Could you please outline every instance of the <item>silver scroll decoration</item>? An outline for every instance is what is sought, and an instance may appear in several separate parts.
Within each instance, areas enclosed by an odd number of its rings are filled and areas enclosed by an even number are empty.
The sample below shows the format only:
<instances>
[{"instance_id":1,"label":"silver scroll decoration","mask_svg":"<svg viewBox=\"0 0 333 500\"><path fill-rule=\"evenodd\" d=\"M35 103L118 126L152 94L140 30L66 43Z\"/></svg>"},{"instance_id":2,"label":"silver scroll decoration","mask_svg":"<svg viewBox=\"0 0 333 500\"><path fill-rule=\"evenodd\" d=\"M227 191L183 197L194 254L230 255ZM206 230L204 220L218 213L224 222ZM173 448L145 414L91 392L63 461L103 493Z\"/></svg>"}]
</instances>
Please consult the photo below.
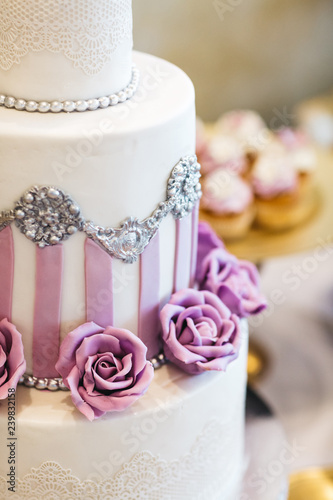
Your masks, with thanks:
<instances>
[{"instance_id":1,"label":"silver scroll decoration","mask_svg":"<svg viewBox=\"0 0 333 500\"><path fill-rule=\"evenodd\" d=\"M160 203L151 216L141 221L131 216L123 222L119 228L104 228L84 219L79 207L71 197L58 188L50 186L35 186L28 190L15 204L14 210L0 212L0 231L13 222L27 238L42 248L63 242L78 231L82 231L104 249L110 255L127 263L135 262L155 235L163 219L170 213L178 220L190 214L201 195L200 176L200 166L195 155L182 158L173 169L168 182L166 201Z\"/></svg>"}]
</instances>

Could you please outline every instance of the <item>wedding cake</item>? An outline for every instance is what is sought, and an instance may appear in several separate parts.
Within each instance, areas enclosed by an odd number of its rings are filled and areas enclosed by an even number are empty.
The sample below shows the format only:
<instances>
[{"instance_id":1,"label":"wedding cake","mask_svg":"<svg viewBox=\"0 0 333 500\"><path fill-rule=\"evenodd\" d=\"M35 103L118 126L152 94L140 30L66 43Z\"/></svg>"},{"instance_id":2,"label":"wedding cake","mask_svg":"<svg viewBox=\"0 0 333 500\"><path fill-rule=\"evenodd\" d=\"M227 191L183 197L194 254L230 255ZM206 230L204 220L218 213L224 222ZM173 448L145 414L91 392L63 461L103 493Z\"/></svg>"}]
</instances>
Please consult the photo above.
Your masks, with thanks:
<instances>
[{"instance_id":1,"label":"wedding cake","mask_svg":"<svg viewBox=\"0 0 333 500\"><path fill-rule=\"evenodd\" d=\"M195 156L195 109L193 84L180 69L156 57L132 51L132 0L0 0L0 449L0 497L4 499L204 499L235 500L243 471L244 408L247 348L247 316L263 309L255 267L230 255L208 226L198 223L198 205L200 197L200 169Z\"/></svg>"}]
</instances>

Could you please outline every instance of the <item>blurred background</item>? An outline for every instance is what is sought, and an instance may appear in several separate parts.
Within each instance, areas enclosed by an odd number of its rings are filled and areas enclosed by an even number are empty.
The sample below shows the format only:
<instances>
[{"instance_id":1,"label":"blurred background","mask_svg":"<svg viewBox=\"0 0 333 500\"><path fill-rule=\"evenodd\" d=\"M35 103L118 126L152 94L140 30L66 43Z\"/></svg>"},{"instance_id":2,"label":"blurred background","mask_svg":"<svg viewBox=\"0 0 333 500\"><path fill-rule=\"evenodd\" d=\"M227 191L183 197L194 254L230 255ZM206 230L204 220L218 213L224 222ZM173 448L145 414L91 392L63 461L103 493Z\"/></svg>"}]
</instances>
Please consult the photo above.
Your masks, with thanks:
<instances>
[{"instance_id":1,"label":"blurred background","mask_svg":"<svg viewBox=\"0 0 333 500\"><path fill-rule=\"evenodd\" d=\"M286 233L263 233L252 229L246 238L228 248L240 258L250 258L260 264L263 289L269 301L269 307L256 324L250 323L253 360L258 367L249 383L270 406L284 430L288 444L297 443L301 450L289 465L290 481L290 500L333 500L333 227L332 187L333 183L333 0L134 0L134 49L157 55L178 65L190 76L196 88L198 116L206 122L213 122L227 111L235 109L251 109L257 111L271 128L277 128L275 118L287 117L287 123L281 119L277 126L291 125L290 117L296 117L300 127L310 135L316 151L312 189L319 201L315 214L302 225ZM279 487L284 478L281 472L267 479L263 498L245 481L248 499L276 499L268 491L275 484ZM265 435L261 430L261 439L257 451L259 457L263 443L273 446L274 434ZM294 289L285 277L302 272L299 288ZM264 458L269 468L275 453ZM271 298L276 293L283 298L276 304ZM276 457L283 451L279 442ZM209 148L206 137L202 144ZM317 257L325 252L326 258ZM286 492L280 498L286 499Z\"/></svg>"},{"instance_id":2,"label":"blurred background","mask_svg":"<svg viewBox=\"0 0 333 500\"><path fill-rule=\"evenodd\" d=\"M165 1L147 0L134 0L134 48L162 57L181 67L193 80L197 95L197 114L206 121L214 121L222 112L237 108L255 109L269 122L275 109L292 108L294 104L306 98L328 91L333 85L333 0L169 0Z\"/></svg>"}]
</instances>

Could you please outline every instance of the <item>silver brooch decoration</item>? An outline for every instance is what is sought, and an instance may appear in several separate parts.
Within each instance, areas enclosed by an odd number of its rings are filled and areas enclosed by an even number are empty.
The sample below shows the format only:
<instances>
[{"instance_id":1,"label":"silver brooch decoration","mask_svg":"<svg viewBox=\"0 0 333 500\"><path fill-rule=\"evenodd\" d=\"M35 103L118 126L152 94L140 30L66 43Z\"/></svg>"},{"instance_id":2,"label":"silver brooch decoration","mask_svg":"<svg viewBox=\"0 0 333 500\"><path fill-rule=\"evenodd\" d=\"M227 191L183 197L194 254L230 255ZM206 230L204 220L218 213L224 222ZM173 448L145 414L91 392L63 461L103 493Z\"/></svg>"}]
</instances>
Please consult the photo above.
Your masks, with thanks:
<instances>
[{"instance_id":1,"label":"silver brooch decoration","mask_svg":"<svg viewBox=\"0 0 333 500\"><path fill-rule=\"evenodd\" d=\"M55 245L65 240L71 235L75 233L81 228L82 222L80 215L80 209L72 199L62 191L56 188L42 186L44 187L34 187L27 191L16 204L14 212L16 225L25 236L37 244L41 248L51 245Z\"/></svg>"},{"instance_id":2,"label":"silver brooch decoration","mask_svg":"<svg viewBox=\"0 0 333 500\"><path fill-rule=\"evenodd\" d=\"M108 228L104 228L97 226L90 222L85 223L83 230L87 235L102 246L110 255L115 256L127 263L133 263L144 250L154 235L156 234L157 228L154 230L150 229L146 223L133 218L128 218L121 226L119 229Z\"/></svg>"},{"instance_id":3,"label":"silver brooch decoration","mask_svg":"<svg viewBox=\"0 0 333 500\"><path fill-rule=\"evenodd\" d=\"M192 211L196 203L202 196L200 181L200 165L198 164L196 156L184 158L176 165L172 171L168 184L167 194L168 200L173 202L173 207L172 212L175 218L179 219L182 218Z\"/></svg>"},{"instance_id":4,"label":"silver brooch decoration","mask_svg":"<svg viewBox=\"0 0 333 500\"><path fill-rule=\"evenodd\" d=\"M200 167L195 156L189 156L181 159L173 169L167 187L167 200L160 203L151 216L142 221L132 217L125 220L119 228L104 228L84 219L81 215L80 208L71 197L58 188L47 186L34 187L27 191L15 205L15 210L0 212L0 231L14 221L17 226L26 237L42 248L46 246L55 245L64 241L79 230L97 243L113 257L120 259L127 263L131 263L137 260L156 233L162 220L171 212L176 219L183 218L190 213L201 196L200 177Z\"/></svg>"}]
</instances>

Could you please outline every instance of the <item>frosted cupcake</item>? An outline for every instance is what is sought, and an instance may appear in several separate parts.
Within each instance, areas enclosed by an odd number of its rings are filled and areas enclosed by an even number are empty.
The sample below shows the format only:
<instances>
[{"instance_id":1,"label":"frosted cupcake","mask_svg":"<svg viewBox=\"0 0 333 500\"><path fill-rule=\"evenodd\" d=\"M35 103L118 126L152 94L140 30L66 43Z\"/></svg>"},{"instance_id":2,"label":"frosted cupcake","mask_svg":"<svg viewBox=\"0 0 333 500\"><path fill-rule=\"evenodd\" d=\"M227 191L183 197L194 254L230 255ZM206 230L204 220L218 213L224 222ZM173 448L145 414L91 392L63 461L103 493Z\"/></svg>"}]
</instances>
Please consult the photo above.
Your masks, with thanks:
<instances>
[{"instance_id":1,"label":"frosted cupcake","mask_svg":"<svg viewBox=\"0 0 333 500\"><path fill-rule=\"evenodd\" d=\"M196 151L198 160L201 165L201 172L203 176L219 168L225 168L230 170L235 173L244 174L247 169L247 159L238 141L230 136L225 136L214 133L208 135L201 120L197 119L197 126Z\"/></svg>"},{"instance_id":2,"label":"frosted cupcake","mask_svg":"<svg viewBox=\"0 0 333 500\"><path fill-rule=\"evenodd\" d=\"M255 217L255 210L253 193L249 185L239 176L225 169L220 168L205 177L203 184L203 194L201 202L201 207L204 212L204 219L211 223L223 239L228 240L238 239L244 237L247 233L252 224Z\"/></svg>"},{"instance_id":3,"label":"frosted cupcake","mask_svg":"<svg viewBox=\"0 0 333 500\"><path fill-rule=\"evenodd\" d=\"M268 129L265 123L258 113L248 110L235 110L227 113L221 116L216 125L216 132L222 135L228 135L234 138L240 145L246 155L249 162L250 168L260 153L265 147L267 143L271 140L272 134Z\"/></svg>"},{"instance_id":4,"label":"frosted cupcake","mask_svg":"<svg viewBox=\"0 0 333 500\"><path fill-rule=\"evenodd\" d=\"M277 135L281 142L284 146L290 156L298 175L301 190L304 195L306 195L313 189L314 177L317 161L315 150L306 134L299 130L294 130L290 128L284 128L279 131Z\"/></svg>"},{"instance_id":5,"label":"frosted cupcake","mask_svg":"<svg viewBox=\"0 0 333 500\"><path fill-rule=\"evenodd\" d=\"M276 230L282 230L294 227L303 221L309 216L313 209L313 202L307 197L302 195L299 184L298 175L293 163L291 156L286 153L274 154L268 152L260 156L256 162L252 174L252 183L256 199L257 211L256 220L259 225L267 229Z\"/></svg>"}]
</instances>

